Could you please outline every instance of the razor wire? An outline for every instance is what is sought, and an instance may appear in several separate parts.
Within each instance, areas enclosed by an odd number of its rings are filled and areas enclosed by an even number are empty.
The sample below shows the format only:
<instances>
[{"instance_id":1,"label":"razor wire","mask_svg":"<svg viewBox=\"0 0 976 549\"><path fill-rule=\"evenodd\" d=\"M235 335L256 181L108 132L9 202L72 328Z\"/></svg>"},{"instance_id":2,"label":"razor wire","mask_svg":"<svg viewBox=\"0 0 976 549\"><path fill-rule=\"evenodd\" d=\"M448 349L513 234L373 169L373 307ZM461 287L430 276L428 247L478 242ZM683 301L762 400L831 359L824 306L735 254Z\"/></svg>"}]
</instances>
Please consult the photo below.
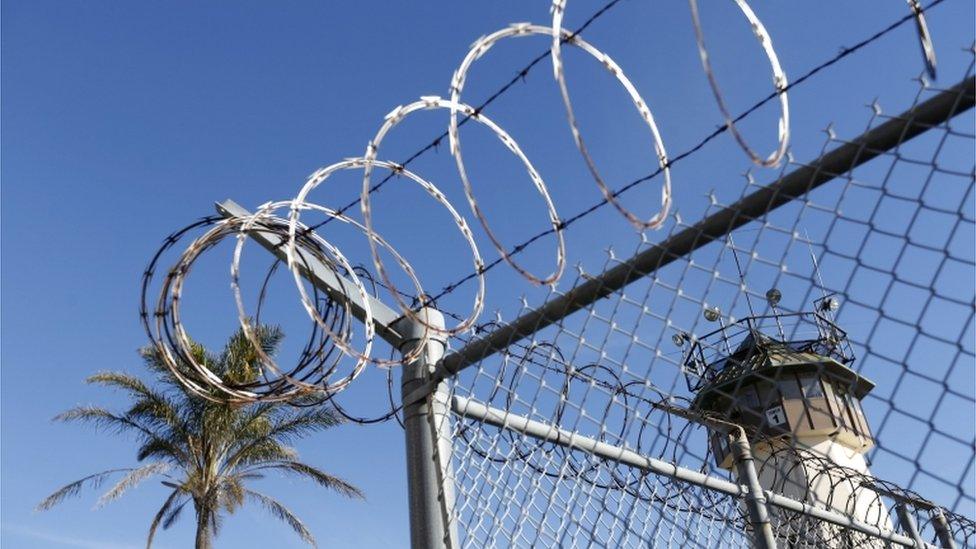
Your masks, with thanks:
<instances>
[{"instance_id":1,"label":"razor wire","mask_svg":"<svg viewBox=\"0 0 976 549\"><path fill-rule=\"evenodd\" d=\"M689 254L661 252L669 260L627 279L634 282L602 291L602 297L563 317L551 319L475 356L485 356L460 370L445 370L454 412L438 419L434 430L450 443L448 485L455 495L451 512L462 547L534 546L599 547L658 546L724 547L752 545L742 496L707 487L708 478L741 483L722 451L723 429L714 424L764 400L729 388L728 403L710 412L701 408L700 389L704 373L689 367L693 345L705 346L707 361L725 369L750 368L750 361L790 355L814 363L810 357L831 355L874 384L861 395L852 395L851 386L832 381L819 388L788 384L770 373L757 375L774 399L823 397L823 405L801 411L804 418L834 413L840 430L862 429L860 450L851 452L832 434L810 446L774 428L773 420L761 418L749 435L777 543L784 547L881 547L917 544L969 547L976 545L975 436L971 421L976 408L974 324L976 305L976 165L972 164L976 136L971 113L931 125L911 140L903 132L891 148L844 140L828 128L823 153L853 145L872 159L835 174L790 158L779 176L810 168L830 182L776 199L784 205L732 226L730 235L718 239L700 225L677 218L662 244L640 243L633 255L668 243L677 233L698 231L704 244ZM915 107L934 95L944 95L954 114L962 101L971 109L973 64L968 65L962 86L939 90L921 79ZM636 268L612 250L598 272L579 271L569 291L552 290L546 302L558 301L616 268ZM789 348L748 355L749 335L769 334ZM641 458L704 475L691 481L641 467ZM496 333L542 310L525 304L515 319L485 327ZM899 118L872 104L868 131ZM742 198L767 188L750 173L744 180ZM712 195L703 219L733 207ZM834 512L860 524L833 523L816 511ZM806 370L814 378L827 372L826 362ZM826 334L829 348L807 344ZM719 339L709 343L706 332L719 332ZM802 510L789 507L791 501L808 505Z\"/></svg>"},{"instance_id":2,"label":"razor wire","mask_svg":"<svg viewBox=\"0 0 976 549\"><path fill-rule=\"evenodd\" d=\"M450 329L425 326L424 340L437 333L456 335L473 328L483 307L484 273L504 261L532 283L539 285L555 284L561 277L567 260L562 232L578 216L562 221L541 176L511 136L481 112L483 108L510 87L510 82L478 109L461 103L461 93L471 65L500 40L527 35L551 35L553 42L549 52L574 140L604 198L638 229L661 228L671 206L670 160L648 104L613 59L584 40L578 33L617 3L611 1L593 15L575 33L561 28L566 6L565 0L554 0L551 27L519 23L477 40L452 78L450 100L430 96L393 109L367 148L365 156L333 164L314 173L295 199L266 204L248 220L212 221L216 225L192 243L165 277L152 315L145 290L151 286L159 254L147 270L141 313L147 332L176 376L196 394L205 398L239 401L304 399L313 394L332 395L342 390L369 365L390 366L416 358L409 354L399 359L379 359L370 355L375 332L370 311L366 308L360 348L354 348L348 305L328 305L326 311L333 319L319 312L318 296L309 296L301 281L300 270L310 262L321 263L352 280L350 290L366 301L366 287L340 251L313 230L333 220L357 227L364 234L371 249L375 269L404 316L423 323L414 310L433 300L425 293L410 264L373 229L369 196L393 176L404 175L420 184L430 196L451 212L458 229L471 247L474 270L463 282L477 277L479 285L470 314ZM605 183L588 152L574 115L563 68L561 44L576 46L601 62L626 90L653 137L660 173L664 174L659 211L645 221L623 206ZM487 126L524 165L536 190L546 202L550 227L544 234L556 235L555 265L550 275L537 275L520 266L513 257L526 248L521 245L509 253L495 235L478 203L465 169L458 126L473 120ZM305 310L317 326L312 335L323 339L316 347L309 343L305 350L329 348L330 359L344 355L356 362L341 376L337 359L328 367L321 359L303 354L295 368L281 368L262 349L252 320L240 296L239 273L242 245L249 231L278 237L287 251L287 264L296 281ZM199 256L236 231L238 242L230 272L241 327L257 353L263 381L243 383L221 379L193 354L194 345L180 318L182 282ZM469 206L500 258L485 265L468 225L435 185L406 170L405 165L378 160L378 149L385 135L412 112L442 108L451 112L447 134ZM765 27L744 0L736 0L771 63L775 92L765 100L737 118L731 118L709 63L696 1L689 2L701 60L726 125L751 160L762 167L777 165L789 142L787 82ZM363 169L363 185L359 201L364 220L362 225L344 213L351 205L335 210L306 200L309 191L338 169ZM756 156L734 125L770 98L780 98L782 112L777 149L764 160ZM391 253L413 284L416 294L407 294L394 285L382 263L380 247ZM325 214L328 220L312 227L299 222L301 212L311 210ZM377 185L372 185L371 174L376 165L392 172ZM921 38L925 41L923 10L913 8ZM457 289L460 282L444 288L438 297ZM541 55L519 73L523 76L541 59ZM289 209L288 217L272 215L278 209ZM168 239L163 249L173 245ZM410 296L410 304L400 296ZM465 117L458 123L458 112ZM427 150L427 146L409 160Z\"/></svg>"},{"instance_id":3,"label":"razor wire","mask_svg":"<svg viewBox=\"0 0 976 549\"><path fill-rule=\"evenodd\" d=\"M248 219L232 219L221 221L191 243L164 279L155 312L155 328L150 321L144 295L142 314L147 331L171 370L192 392L200 396L241 402L263 400L291 400L316 392L331 394L343 390L369 362L387 366L391 361L373 358L370 353L375 331L370 307L366 305L362 350L354 349L349 340L350 324L344 324L342 330L333 330L328 320L319 314L317 302L309 297L301 280L301 262L321 262L351 277L354 291L367 303L366 288L340 250L299 221L301 212L310 209L362 230L369 243L375 267L405 316L423 323L386 274L377 244L391 253L414 284L417 297L425 294L409 263L374 231L369 199L373 166L383 167L414 180L451 213L460 232L469 243L480 283L470 318L447 330L425 325L424 342L434 331L454 335L472 328L481 311L484 291L483 263L467 222L457 212L437 187L406 170L402 165L376 159L383 138L410 114L423 110L442 109L450 111L449 140L470 208L502 259L533 284L544 285L557 283L565 266L565 249L560 218L543 179L514 139L481 111L461 102L462 88L472 63L502 39L533 34L552 36L555 44L551 50L554 68L574 138L602 192L633 223L642 228L659 228L666 218L672 201L669 161L649 107L614 60L582 39L578 34L561 28L565 1L555 1L551 28L520 23L476 41L452 79L450 100L430 96L398 107L389 113L361 159L351 159L323 168L312 175L295 200L265 204ZM558 49L563 42L576 46L600 61L624 86L653 135L655 151L665 175L659 212L648 221L640 221L613 199L588 154L575 120ZM298 368L287 371L279 367L262 349L256 331L242 302L238 279L242 245L251 230L279 236L286 242L287 265L293 274L307 313L336 348L356 361L347 374L336 381L326 382L337 371L335 363L310 382L297 376L312 359L303 355ZM457 121L458 112L490 129L524 165L533 184L546 203L549 221L557 237L555 266L551 274L540 277L517 264L498 239L478 204L464 164ZM265 373L270 372L273 379L241 387L216 375L194 354L192 342L181 321L180 305L183 282L197 258L224 238L236 232L238 240L230 273L241 327L253 347ZM363 169L363 181L360 201L364 224L360 224L341 212L305 200L309 192L336 170L348 168ZM770 53L769 38L760 24L755 31ZM286 235L283 230L285 219L272 214L281 208L289 208ZM785 83L785 76L775 73L777 87ZM758 21L747 7L744 11L754 25ZM394 362L408 362L417 357L409 354ZM787 102L785 90L779 89L785 110ZM313 363L313 371L322 370L323 363ZM785 148L785 127L781 124L781 136ZM697 15L692 19L702 36ZM205 387L209 385L217 390L219 397ZM698 42L705 60L704 42ZM144 287L151 285L147 276Z\"/></svg>"},{"instance_id":4,"label":"razor wire","mask_svg":"<svg viewBox=\"0 0 976 549\"><path fill-rule=\"evenodd\" d=\"M792 82L782 84L782 91L786 92L869 45L898 28L909 21L915 21L920 33L920 43L924 52L932 52L931 64L927 66L927 71L934 76L935 70L934 50L922 9L913 7L912 13L893 22L883 29L849 47L843 47L838 54L814 67ZM698 152L715 139L740 122L752 115L762 107L780 96L780 90L778 89L758 101L734 118L728 120L693 146L669 159L668 168ZM663 172L663 167L628 183L609 193L614 199L655 178ZM610 202L608 198L604 199L564 220L562 228L567 228L577 221L590 215ZM553 233L552 228L535 234L513 247L509 252L510 256L518 255L540 239ZM473 272L443 287L441 291L430 299L434 301L451 293L475 277L479 273ZM503 262L499 259L489 263L484 267L486 272ZM931 9L945 0L934 0L924 9ZM707 59L707 53L700 49L703 57ZM717 99L721 93L713 88Z\"/></svg>"},{"instance_id":5,"label":"razor wire","mask_svg":"<svg viewBox=\"0 0 976 549\"><path fill-rule=\"evenodd\" d=\"M743 397L733 390L720 410L705 410L690 380L704 380L704 371L690 367L690 345L706 345L702 321L721 324L721 336L706 364L726 355L729 369L750 367L740 355L753 331L729 332L747 319L775 318L764 330L792 343L809 341L810 330L823 337L818 314L829 320L827 346L793 345L787 352L834 356L836 344L851 346L836 356L878 384L860 401L828 384L821 390L851 414L847 430L867 418L871 452L838 457L834 434L810 448L773 429L768 418L748 431L776 542L787 547L878 547L922 542L946 545L945 535L964 547L976 544L976 498L972 486L976 438L958 419L976 408L972 382L976 262L973 257L975 165L959 167L946 150L976 145L973 127L956 118L933 126L913 141L903 139L862 166L830 175L833 181L733 229L726 238L698 248L551 325L492 349L490 355L447 379L454 412L431 421L450 453L442 495L462 546L634 546L749 547L756 528L744 504L743 481L722 452ZM736 0L770 59L775 91L741 115L731 118L710 68L694 0L690 2L702 63L726 123L687 152L669 158L648 106L614 60L560 24L566 3L555 0L551 27L519 23L477 40L451 79L451 98L425 97L391 111L364 154L313 172L295 199L266 203L248 217L207 217L169 236L144 272L141 315L147 332L179 381L200 398L231 402L285 401L297 406L329 405L358 424L400 419L390 367L417 358L424 344L396 359L372 356L375 329L367 301L381 288L393 297L403 318L423 324L423 339L450 336L453 345L470 344L507 326L504 318L482 323L486 272L505 262L531 282L549 286L549 301L568 295L553 284L568 270L561 231L608 203L642 232L674 219L668 235L698 227L670 214L670 167L727 130L756 166L782 163L780 175L806 166L789 155L787 90L908 21L915 20L930 74L936 63L921 8L911 0L912 13L788 84L764 28L744 1ZM569 219L559 217L541 176L513 138L478 108L464 104L460 98L470 69L499 40L532 35L551 36L550 55L574 141L604 199ZM653 138L659 166L654 173L614 191L603 181L577 126L561 63L561 44L576 46L600 61L623 86ZM473 271L433 296L426 293L409 262L374 230L369 196L394 176L411 180L447 211L470 248ZM507 251L494 235L466 175L458 127L472 120L486 126L522 162L536 192L546 200L550 229ZM216 376L181 321L184 284L198 259L225 239L236 244L229 274L240 326L254 348L260 375L249 379ZM448 137L469 206L500 257L485 264L469 224L436 185L398 163L381 160L379 148L386 135L411 113L436 109L450 112ZM268 282L281 264L293 277L312 327L296 365L281 366L261 348L259 331ZM256 233L273 239L288 259L269 268L252 312L244 306L241 273L243 243ZM359 417L334 398L371 365L385 368L390 409L374 417ZM339 170L362 170L361 221L306 197ZM765 158L751 149L734 125L777 97L782 101L777 148ZM446 328L428 325L417 311L474 279L479 281L471 309ZM366 236L375 271L354 264L315 230L336 221ZM335 300L301 280L313 263L328 268L366 307L364 322L355 322L348 301ZM624 192L664 173L660 212L642 220L618 199ZM558 236L553 272L541 275L528 271L514 258L549 233ZM504 420L525 418L549 430L542 434L492 424L470 412L476 404L488 407ZM395 286L380 253L389 253L413 285L411 293ZM686 473L672 475L619 459L624 452L646 459ZM782 401L787 391L777 376L759 377ZM578 266L572 289L600 278ZM154 294L155 276L173 252L177 257ZM950 93L922 82L915 105L933 93ZM874 106L868 129L893 119ZM325 215L326 221L313 226L300 220L304 211ZM825 407L804 410L807 418L835 413L828 398ZM823 152L849 144L829 131ZM749 173L741 196L763 188ZM610 251L603 272L627 263ZM729 207L712 194L706 215ZM806 312L819 293L821 302L839 305ZM376 167L390 172L379 184L371 181ZM635 254L653 246L645 235ZM176 246L185 237L193 240L182 252ZM615 4L606 4L584 27ZM808 397L799 377L795 391ZM914 314L903 303L920 304ZM759 316L753 304L767 303ZM963 329L947 333L946 323Z\"/></svg>"}]
</instances>

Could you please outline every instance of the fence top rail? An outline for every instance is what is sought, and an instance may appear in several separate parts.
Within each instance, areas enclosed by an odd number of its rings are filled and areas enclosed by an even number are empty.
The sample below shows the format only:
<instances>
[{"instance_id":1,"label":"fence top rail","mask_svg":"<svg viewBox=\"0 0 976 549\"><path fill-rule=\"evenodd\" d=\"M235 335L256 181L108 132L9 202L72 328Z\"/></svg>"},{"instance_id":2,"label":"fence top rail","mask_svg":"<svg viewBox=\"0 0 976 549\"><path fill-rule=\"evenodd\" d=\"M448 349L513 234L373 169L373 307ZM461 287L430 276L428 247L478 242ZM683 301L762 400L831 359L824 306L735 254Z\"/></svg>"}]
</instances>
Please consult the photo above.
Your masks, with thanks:
<instances>
[{"instance_id":1,"label":"fence top rail","mask_svg":"<svg viewBox=\"0 0 976 549\"><path fill-rule=\"evenodd\" d=\"M403 404L409 404L427 396L437 384L520 340L617 291L631 283L755 220L912 138L972 108L976 102L976 78L969 77L964 80L823 155L734 203L577 286L483 337L473 340L462 348L444 357L437 365L428 382L404 398Z\"/></svg>"}]
</instances>

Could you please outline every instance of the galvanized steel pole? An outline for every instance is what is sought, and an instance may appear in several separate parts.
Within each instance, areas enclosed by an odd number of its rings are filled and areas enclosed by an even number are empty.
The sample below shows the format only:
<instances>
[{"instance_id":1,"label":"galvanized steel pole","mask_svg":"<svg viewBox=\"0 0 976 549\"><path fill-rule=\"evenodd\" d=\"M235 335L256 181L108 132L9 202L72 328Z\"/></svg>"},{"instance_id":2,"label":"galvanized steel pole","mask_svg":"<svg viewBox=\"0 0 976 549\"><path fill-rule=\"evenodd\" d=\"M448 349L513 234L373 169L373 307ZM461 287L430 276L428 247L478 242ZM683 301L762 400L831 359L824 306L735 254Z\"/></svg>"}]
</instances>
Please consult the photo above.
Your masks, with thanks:
<instances>
[{"instance_id":1,"label":"galvanized steel pole","mask_svg":"<svg viewBox=\"0 0 976 549\"><path fill-rule=\"evenodd\" d=\"M914 540L916 547L927 547L918 529L916 522L912 516L907 504L903 501L899 501L895 506L897 516L898 516L900 525L902 529L908 536Z\"/></svg>"},{"instance_id":2,"label":"galvanized steel pole","mask_svg":"<svg viewBox=\"0 0 976 549\"><path fill-rule=\"evenodd\" d=\"M731 445L734 462L736 466L739 483L747 486L749 490L744 499L747 508L752 529L754 547L758 549L775 549L777 545L770 520L765 494L758 477L749 441L743 429L733 429L734 440Z\"/></svg>"},{"instance_id":3,"label":"galvanized steel pole","mask_svg":"<svg viewBox=\"0 0 976 549\"><path fill-rule=\"evenodd\" d=\"M941 508L936 507L931 510L932 516L932 524L941 545L944 549L956 549L956 545L953 538L951 529Z\"/></svg>"},{"instance_id":4,"label":"galvanized steel pole","mask_svg":"<svg viewBox=\"0 0 976 549\"><path fill-rule=\"evenodd\" d=\"M403 412L404 417L411 547L415 549L457 548L456 522L454 518L454 493L451 463L451 421L446 382L441 382L433 393L426 398L405 405ZM426 343L426 349L416 360L402 367L401 394L406 396L428 381L434 366L446 352L446 341L438 334L430 333ZM408 353L424 342L425 327L418 322L405 318L393 326L404 338L400 348L401 353ZM424 308L419 313L430 326L444 328L444 317L440 312L430 308Z\"/></svg>"}]
</instances>

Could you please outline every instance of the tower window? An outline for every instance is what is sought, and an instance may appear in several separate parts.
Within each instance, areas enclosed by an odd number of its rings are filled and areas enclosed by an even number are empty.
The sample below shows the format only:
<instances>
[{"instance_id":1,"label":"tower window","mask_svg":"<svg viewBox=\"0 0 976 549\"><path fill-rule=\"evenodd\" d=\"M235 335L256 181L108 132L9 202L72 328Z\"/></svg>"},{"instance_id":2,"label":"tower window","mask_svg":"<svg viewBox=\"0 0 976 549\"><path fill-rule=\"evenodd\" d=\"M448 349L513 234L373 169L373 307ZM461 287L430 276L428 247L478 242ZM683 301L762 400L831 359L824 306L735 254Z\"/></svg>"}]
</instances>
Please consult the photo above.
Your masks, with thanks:
<instances>
[{"instance_id":1,"label":"tower window","mask_svg":"<svg viewBox=\"0 0 976 549\"><path fill-rule=\"evenodd\" d=\"M739 395L739 404L745 407L754 409L759 408L759 396L755 387L756 386L750 386Z\"/></svg>"},{"instance_id":2,"label":"tower window","mask_svg":"<svg viewBox=\"0 0 976 549\"><path fill-rule=\"evenodd\" d=\"M801 388L795 377L792 377L778 381L778 384L782 395L784 399L800 399L802 396Z\"/></svg>"},{"instance_id":3,"label":"tower window","mask_svg":"<svg viewBox=\"0 0 976 549\"><path fill-rule=\"evenodd\" d=\"M818 376L812 375L805 375L800 377L800 381L803 386L803 393L807 398L824 397L823 392Z\"/></svg>"}]
</instances>

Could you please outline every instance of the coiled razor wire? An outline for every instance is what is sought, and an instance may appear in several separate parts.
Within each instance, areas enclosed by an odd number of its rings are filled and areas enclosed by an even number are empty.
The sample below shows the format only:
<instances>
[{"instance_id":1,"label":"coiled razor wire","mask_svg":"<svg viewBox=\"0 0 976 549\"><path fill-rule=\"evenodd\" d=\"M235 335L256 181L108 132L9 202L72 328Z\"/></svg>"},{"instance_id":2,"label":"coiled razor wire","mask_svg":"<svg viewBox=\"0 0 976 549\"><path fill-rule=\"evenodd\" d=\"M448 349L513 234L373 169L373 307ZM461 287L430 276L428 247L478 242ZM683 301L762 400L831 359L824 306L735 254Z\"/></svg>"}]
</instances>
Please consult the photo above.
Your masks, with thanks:
<instances>
[{"instance_id":1,"label":"coiled razor wire","mask_svg":"<svg viewBox=\"0 0 976 549\"><path fill-rule=\"evenodd\" d=\"M338 369L339 361L334 359L328 368L325 363L333 353L320 352L326 342L310 343L306 348L316 347L316 352L305 352L300 363L288 372L281 371L272 362L261 362L261 381L228 382L210 370L198 347L190 338L181 321L180 308L183 284L195 261L205 252L227 237L239 235L241 226L246 223L251 225L250 229L264 233L287 235L287 221L266 216L252 218L206 218L170 236L152 261L144 276L142 309L141 314L145 328L155 346L175 376L194 394L210 400L249 402L256 400L284 401L306 396L320 391L323 383ZM149 315L149 287L158 262L163 253L174 245L192 229L210 227L189 245L164 278L153 315ZM351 325L347 304L338 321L324 323L329 331L342 337L331 337L331 345L348 338ZM320 242L303 236L299 241L308 255L330 266L329 258ZM314 373L311 380L305 375L309 369ZM258 354L264 354L259 345L254 345ZM266 369L270 369L276 377L268 377ZM253 328L246 321L245 333ZM255 338L252 332L248 337L253 343Z\"/></svg>"},{"instance_id":2,"label":"coiled razor wire","mask_svg":"<svg viewBox=\"0 0 976 549\"><path fill-rule=\"evenodd\" d=\"M665 221L671 205L671 180L669 162L663 141L651 111L632 83L612 58L594 47L580 37L561 28L561 22L565 7L565 0L555 0L553 7L553 27L545 27L527 24L516 24L478 40L456 73L452 86L452 99L459 97L469 66L496 43L507 37L535 35L553 36L552 57L555 76L558 83L572 133L577 147L605 199L616 207L638 230L659 228ZM621 205L599 173L586 147L573 110L562 64L560 48L562 41L576 46L596 59L614 76L627 92L653 137L655 152L664 175L660 210L648 220L643 220ZM456 116L452 112L451 127L452 136L457 134Z\"/></svg>"},{"instance_id":3,"label":"coiled razor wire","mask_svg":"<svg viewBox=\"0 0 976 549\"><path fill-rule=\"evenodd\" d=\"M460 335L474 328L484 307L485 284L484 273L498 262L485 266L467 222L434 184L406 169L404 165L378 159L380 145L389 132L411 114L424 110L448 110L450 114L447 135L469 206L502 260L536 286L558 283L565 269L566 255L563 231L568 224L560 218L545 182L515 139L478 109L463 103L460 96L473 63L504 38L540 35L552 37L550 54L573 139L606 203L610 203L638 230L661 228L672 206L671 163L651 110L622 69L611 57L562 26L567 0L553 0L551 26L517 23L476 40L452 77L449 100L429 95L394 109L386 117L362 158L347 159L312 173L295 199L267 203L248 217L219 220L210 217L170 237L150 263L143 285L142 316L147 332L170 370L193 393L208 399L241 402L327 399L349 386L369 364L386 367L415 360L432 334ZM418 310L430 302L410 263L374 230L371 206L372 172L376 165L415 182L448 211L472 252L473 275L479 282L470 312L449 329L429 325ZM588 151L573 110L561 55L562 43L574 45L599 61L623 86L650 132L663 181L659 210L645 220L621 204L619 194L609 188ZM545 202L550 229L556 238L555 265L549 275L534 274L513 259L524 247L508 251L496 236L478 202L462 156L459 125L472 119L488 128L522 162L535 190ZM261 380L236 381L219 376L208 367L182 323L180 312L183 284L195 260L231 234L238 238L230 271L240 327L257 355ZM296 366L281 368L260 344L259 324L249 316L243 302L239 280L243 243L253 231L274 236L285 248L288 267L294 277L304 308L316 327ZM315 233L315 227L300 223L301 213L309 209L360 230L368 240L375 269L404 316L424 326L421 344L399 358L382 359L371 356L375 331L366 288L357 272L337 247ZM745 0L735 2L749 22L772 67L774 94L781 106L777 148L764 158L753 151L734 124L743 117L731 117L710 64L696 0L688 0L702 64L727 127L750 160L763 167L778 166L789 144L788 83L767 30ZM362 344L354 346L349 303L321 305L317 290L310 297L301 273L317 263L351 279L353 287L347 290L359 296L364 306ZM337 170L363 169L362 191L359 200L364 220L362 224L345 215L346 208L334 209L308 201L308 194ZM165 278L152 316L149 312L147 292L162 253L193 228L210 227L187 247ZM390 252L411 281L418 297L409 301L391 279L382 260L380 248ZM934 71L934 54L921 7L909 0L930 69ZM587 21L586 26L617 2L613 0ZM352 358L354 365L340 369L341 357ZM287 208L287 219L274 213ZM466 117L459 124L458 112Z\"/></svg>"},{"instance_id":4,"label":"coiled razor wire","mask_svg":"<svg viewBox=\"0 0 976 549\"><path fill-rule=\"evenodd\" d=\"M747 518L742 507L723 508L724 495L671 479L662 478L544 441L527 441L508 430L502 430L494 435L485 435L486 426L459 415L455 433L465 449L483 460L482 466L500 467L518 465L522 474L533 473L560 483L569 482L590 487L585 490L604 494L619 493L640 502L660 505L674 513L693 512L702 518L743 529ZM799 492L795 498L853 514L857 505L863 507L860 518L867 524L890 530L892 521L883 498L909 502L916 522L924 527L934 514L923 511L938 510L961 539L971 539L975 526L972 520L934 504L915 492L857 470L840 465L820 454L752 431L753 447L767 449L756 465L760 474L769 478L770 489L777 493ZM559 393L568 394L571 379L598 388L608 399L603 417L598 414L589 419L604 426L596 436L598 441L611 443L626 438L627 433L606 428L610 405L624 408L623 424L638 423L642 427L635 440L635 452L651 456L650 448L643 448L643 427L650 423L649 412L659 411L668 422L659 458L669 453L671 461L678 462L677 451L689 443L692 434L699 437L709 423L725 423L721 418L689 410L644 379L622 384L620 376L604 365L592 364L573 369L553 343L536 342L529 346L515 345L526 352L517 356L513 370L507 367L512 351L506 351L494 388L486 398L490 404L504 385L506 410L511 411L518 380L525 376L540 376L549 371L566 377ZM803 547L828 546L839 538L856 538L860 546L879 546L876 539L825 524L804 514L775 508L776 536ZM676 413L689 420L676 436L672 431L670 421ZM559 424L565 411L565 401L561 401L551 417L554 426ZM699 470L706 474L710 472L711 447L707 447ZM524 398L535 402L539 392L534 396L523 387ZM661 396L650 398L643 394L648 390ZM558 390L560 383L547 385L549 390ZM821 502L819 492L827 494L827 500ZM538 369L534 375L527 372L529 367ZM551 415L545 411L534 410L536 414ZM796 482L797 475L804 477L803 482ZM649 405L645 410L638 407L643 403ZM816 490L826 484L828 490Z\"/></svg>"},{"instance_id":5,"label":"coiled razor wire","mask_svg":"<svg viewBox=\"0 0 976 549\"><path fill-rule=\"evenodd\" d=\"M922 7L913 7L912 12L893 22L883 29L849 47L843 47L838 54L814 67L795 80L784 84L783 91L787 91L805 82L812 77L888 34L909 21L914 21L919 31L919 38L922 49L931 53L931 57L926 56L926 69L934 78L935 70L934 48L927 28ZM731 128L728 123L719 127L693 146L683 152L672 157L668 163L668 167L696 153L713 140ZM780 91L774 91L748 108L730 121L733 125L752 115L759 109L780 96ZM653 179L663 172L663 167L630 182L609 194L615 199L637 186ZM562 228L565 229L577 221L593 213L610 202L606 197L602 200L562 221ZM512 248L508 255L514 256L521 253L538 240L553 233L552 228L533 235ZM475 277L478 273L471 273L443 287L441 292L430 298L435 302L440 298L451 293ZM491 270L504 260L499 259L486 264L484 271ZM926 8L931 9L946 0L933 0ZM532 63L538 62L543 57L538 57ZM430 147L438 143L437 139ZM608 6L615 4L611 2Z\"/></svg>"},{"instance_id":6,"label":"coiled razor wire","mask_svg":"<svg viewBox=\"0 0 976 549\"><path fill-rule=\"evenodd\" d=\"M780 99L781 114L778 125L778 147L764 159L752 150L737 128L719 88L717 80L711 66L700 21L697 0L689 0L690 7L701 61L719 108L725 119L727 126L737 142L755 164L766 167L774 167L779 164L786 152L789 140L789 108L786 90L788 83L772 44L772 40L762 23L745 0L734 0L750 24L753 31L768 59L772 69L774 87Z\"/></svg>"},{"instance_id":7,"label":"coiled razor wire","mask_svg":"<svg viewBox=\"0 0 976 549\"><path fill-rule=\"evenodd\" d=\"M379 359L370 355L376 331L366 289L356 271L338 248L299 222L302 211L312 210L358 229L366 236L377 272L404 316L425 326L422 344L434 333L456 335L471 330L484 307L484 264L468 224L436 186L403 166L378 159L379 147L388 133L410 115L423 110L449 110L448 138L469 206L501 258L526 279L536 285L554 285L564 273L566 258L563 226L545 182L513 137L480 111L460 101L467 74L474 62L504 38L534 35L552 36L552 63L575 142L602 194L638 229L659 228L667 218L671 203L671 177L665 145L648 105L612 58L562 26L566 0L553 0L551 27L519 22L475 41L451 80L451 99L429 96L393 109L386 117L362 158L349 159L315 171L293 200L267 203L248 217L206 222L213 225L189 245L166 277L156 306L154 326L150 320L144 294L143 315L147 330L173 374L197 396L241 402L294 400L314 394L332 395L346 388L369 363L385 367L413 360L422 352L423 344L398 359ZM431 197L448 210L470 249L479 283L470 314L449 329L430 326L394 284L381 259L380 248L390 252L413 283L418 297L426 295L411 265L374 230L370 198L372 172L377 165L418 183ZM659 211L645 221L618 202L599 173L580 133L569 95L560 50L563 41L577 47L600 61L625 89L651 133L656 157L664 175ZM534 274L516 262L497 237L479 204L464 162L459 132L458 113L485 126L522 162L535 189L545 203L548 219L557 240L554 269L547 275ZM322 334L341 354L354 359L354 365L341 375L337 359L327 365L309 355L322 349L310 342L296 368L284 369L262 348L257 326L244 306L240 284L240 267L244 240L254 231L276 236L285 246L288 268L293 274L304 308L317 327L314 333ZM230 235L238 237L230 272L240 327L256 353L263 380L239 384L215 374L194 351L194 344L181 321L180 306L184 282L195 261L205 252ZM362 343L357 350L352 343L349 304L328 308L344 320L338 324L319 311L318 295L310 296L301 277L312 261L349 277L364 306ZM341 212L309 201L307 195L336 171L346 169L363 169L363 181L360 202L364 221L361 225ZM776 82L786 84L765 29L743 0L738 3L750 20L773 63ZM785 149L788 136L786 113L788 101L785 90L777 83L784 111L780 124L781 149ZM702 57L707 57L695 5L691 4ZM728 116L717 87L712 83L721 109ZM768 159L761 165L776 165L782 154ZM274 215L280 209L289 209L288 219ZM154 272L159 253L147 273ZM310 366L317 374L305 375ZM164 249L176 243L167 240ZM150 285L148 274L144 290Z\"/></svg>"}]
</instances>

